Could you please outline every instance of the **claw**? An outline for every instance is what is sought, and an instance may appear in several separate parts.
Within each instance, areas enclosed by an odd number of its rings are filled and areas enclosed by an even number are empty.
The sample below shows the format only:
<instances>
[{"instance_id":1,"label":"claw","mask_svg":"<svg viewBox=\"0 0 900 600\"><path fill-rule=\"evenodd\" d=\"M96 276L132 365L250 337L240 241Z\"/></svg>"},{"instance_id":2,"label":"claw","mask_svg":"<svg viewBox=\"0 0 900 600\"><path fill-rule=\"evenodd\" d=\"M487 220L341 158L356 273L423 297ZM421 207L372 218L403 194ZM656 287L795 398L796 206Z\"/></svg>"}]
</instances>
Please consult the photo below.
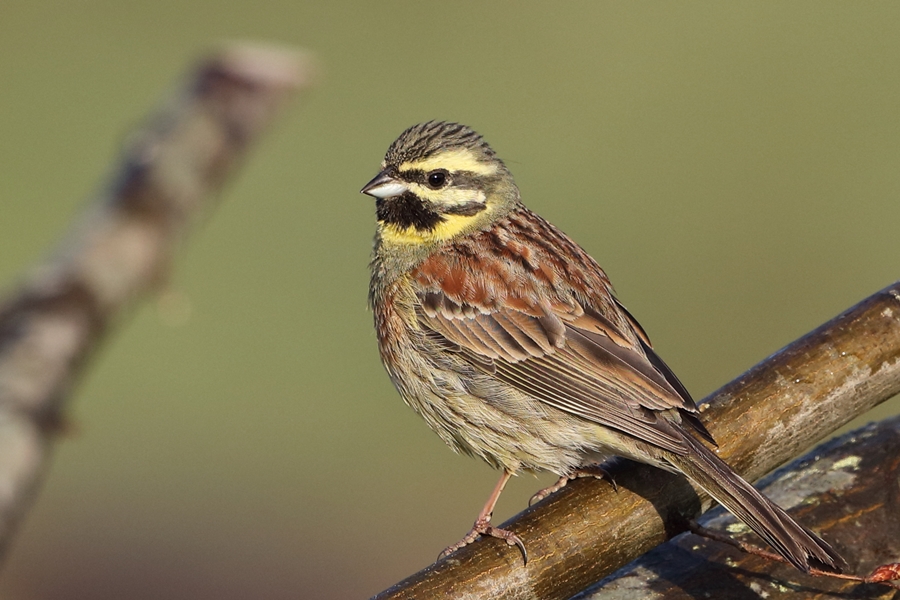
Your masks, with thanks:
<instances>
[{"instance_id":1,"label":"claw","mask_svg":"<svg viewBox=\"0 0 900 600\"><path fill-rule=\"evenodd\" d=\"M504 540L509 546L517 546L523 557L523 565L527 565L528 559L527 551L523 542L516 534L511 531L492 526L490 524L490 517L477 520L470 531L458 542L448 547L438 556L438 560L444 558L459 549L475 541L479 536L484 535Z\"/></svg>"},{"instance_id":2,"label":"claw","mask_svg":"<svg viewBox=\"0 0 900 600\"><path fill-rule=\"evenodd\" d=\"M517 536L513 534L512 537L506 540L508 545L514 545L518 546L523 558L523 566L527 566L528 560L528 554L524 544L521 539Z\"/></svg>"}]
</instances>

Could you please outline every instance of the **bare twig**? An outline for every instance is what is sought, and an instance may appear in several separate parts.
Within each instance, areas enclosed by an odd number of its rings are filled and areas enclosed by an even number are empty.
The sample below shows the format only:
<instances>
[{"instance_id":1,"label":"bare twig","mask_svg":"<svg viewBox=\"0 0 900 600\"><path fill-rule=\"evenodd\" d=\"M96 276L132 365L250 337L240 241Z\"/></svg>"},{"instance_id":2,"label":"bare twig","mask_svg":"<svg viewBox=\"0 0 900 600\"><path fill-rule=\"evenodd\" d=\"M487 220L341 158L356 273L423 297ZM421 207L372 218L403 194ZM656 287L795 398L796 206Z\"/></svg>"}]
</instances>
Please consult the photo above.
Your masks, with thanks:
<instances>
[{"instance_id":1,"label":"bare twig","mask_svg":"<svg viewBox=\"0 0 900 600\"><path fill-rule=\"evenodd\" d=\"M720 532L707 528L692 520L689 523L689 531L694 534L714 541L727 544L740 550L743 552L764 558L765 560L789 564L788 561L776 553L772 552L754 544L747 543ZM862 578L852 575L838 574L813 568L811 568L809 573L815 576L819 576L823 575L846 579L850 579L862 582Z\"/></svg>"},{"instance_id":2,"label":"bare twig","mask_svg":"<svg viewBox=\"0 0 900 600\"><path fill-rule=\"evenodd\" d=\"M531 559L524 568L518 555L493 539L482 539L379 594L378 599L427 597L544 599L569 598L665 540L685 530L688 522L711 505L711 501L683 478L640 464L611 470L619 492L599 481L581 479L503 524L526 542ZM703 418L720 444L720 455L746 477L754 481L858 415L900 391L900 282L877 293L768 358L709 397Z\"/></svg>"},{"instance_id":3,"label":"bare twig","mask_svg":"<svg viewBox=\"0 0 900 600\"><path fill-rule=\"evenodd\" d=\"M134 134L111 181L82 223L51 260L31 272L0 308L0 549L5 549L16 524L37 487L64 404L87 358L123 309L160 281L169 267L173 251L199 211L206 209L252 143L292 92L308 82L307 62L294 51L234 44L200 62L174 96Z\"/></svg>"}]
</instances>

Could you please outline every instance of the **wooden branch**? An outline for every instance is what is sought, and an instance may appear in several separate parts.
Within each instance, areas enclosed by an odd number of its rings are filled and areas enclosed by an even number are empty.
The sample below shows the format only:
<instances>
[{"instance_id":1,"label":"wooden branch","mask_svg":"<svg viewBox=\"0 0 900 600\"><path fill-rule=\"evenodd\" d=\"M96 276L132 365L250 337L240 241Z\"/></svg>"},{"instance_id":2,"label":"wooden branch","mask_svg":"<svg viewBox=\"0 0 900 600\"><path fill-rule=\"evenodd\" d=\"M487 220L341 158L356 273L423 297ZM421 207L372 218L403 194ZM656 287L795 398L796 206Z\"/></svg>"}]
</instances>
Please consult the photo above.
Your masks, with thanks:
<instances>
[{"instance_id":1,"label":"wooden branch","mask_svg":"<svg viewBox=\"0 0 900 600\"><path fill-rule=\"evenodd\" d=\"M687 524L711 505L711 501L683 478L643 465L623 463L612 468L619 492L603 481L580 479L502 525L519 535L528 548L529 562L525 568L517 550L496 539L481 539L376 596L380 600L443 597L459 598L562 599L573 596L660 543L686 530ZM720 456L751 481L795 456L838 427L900 391L900 283L893 284L776 353L708 397L703 419L720 444ZM852 562L854 549L847 547L845 557Z\"/></svg>"},{"instance_id":2,"label":"wooden branch","mask_svg":"<svg viewBox=\"0 0 900 600\"><path fill-rule=\"evenodd\" d=\"M825 444L766 479L759 487L783 506L796 507L795 513L802 522L815 525L850 562L851 572L865 576L881 565L900 559L900 450L900 416L852 432ZM859 582L804 575L788 565L741 552L730 546L688 533L660 545L617 572L597 588L579 598L583 600L644 600L648 598L684 599L765 597L770 600L833 597L891 598L896 593L883 585L861 586ZM749 531L721 508L703 517L702 525L718 532L728 532L741 542L755 541Z\"/></svg>"},{"instance_id":3,"label":"wooden branch","mask_svg":"<svg viewBox=\"0 0 900 600\"><path fill-rule=\"evenodd\" d=\"M213 199L253 142L291 94L309 81L309 67L297 52L247 45L230 45L199 63L178 91L133 136L109 185L53 258L26 276L17 290L0 305L0 551L6 548L17 521L27 508L45 466L52 434L60 429L61 414L73 384L94 349L123 310L162 279L169 268L174 249L199 212L209 210Z\"/></svg>"}]
</instances>

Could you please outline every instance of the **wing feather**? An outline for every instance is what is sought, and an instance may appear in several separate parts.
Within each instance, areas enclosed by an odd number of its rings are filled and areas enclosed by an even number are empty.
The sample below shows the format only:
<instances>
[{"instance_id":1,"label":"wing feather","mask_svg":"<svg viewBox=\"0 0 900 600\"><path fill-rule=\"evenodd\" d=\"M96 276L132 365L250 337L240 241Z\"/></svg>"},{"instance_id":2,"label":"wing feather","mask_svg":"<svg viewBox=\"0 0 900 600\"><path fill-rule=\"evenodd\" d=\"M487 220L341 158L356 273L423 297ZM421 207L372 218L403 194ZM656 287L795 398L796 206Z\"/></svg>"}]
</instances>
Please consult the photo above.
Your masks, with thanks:
<instances>
[{"instance_id":1,"label":"wing feather","mask_svg":"<svg viewBox=\"0 0 900 600\"><path fill-rule=\"evenodd\" d=\"M657 411L678 408L690 413L696 410L690 397L685 398L648 356L642 336L621 331L594 309L557 314L549 311L538 317L509 307L487 310L458 303L439 292L431 291L420 295L417 320L429 337L440 336L474 367L491 374L515 388L556 408L623 432L667 450L680 454L686 451L682 433L667 419L661 417Z\"/></svg>"}]
</instances>

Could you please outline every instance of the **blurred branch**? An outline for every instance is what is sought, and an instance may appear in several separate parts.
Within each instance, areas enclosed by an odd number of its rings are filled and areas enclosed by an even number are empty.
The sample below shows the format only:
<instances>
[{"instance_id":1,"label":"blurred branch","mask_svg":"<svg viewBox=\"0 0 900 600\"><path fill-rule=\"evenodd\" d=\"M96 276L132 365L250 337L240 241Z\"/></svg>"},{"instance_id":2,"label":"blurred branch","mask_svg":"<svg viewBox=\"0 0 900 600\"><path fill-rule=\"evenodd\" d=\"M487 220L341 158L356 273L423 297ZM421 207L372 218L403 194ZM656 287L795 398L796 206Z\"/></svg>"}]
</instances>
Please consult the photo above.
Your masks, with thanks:
<instances>
[{"instance_id":1,"label":"blurred branch","mask_svg":"<svg viewBox=\"0 0 900 600\"><path fill-rule=\"evenodd\" d=\"M0 548L5 549L18 520L29 505L45 467L51 441L62 420L61 413L74 383L92 352L124 309L161 281L170 266L173 252L199 212L209 208L228 176L289 96L309 82L309 67L297 52L247 45L229 45L200 62L177 92L132 136L112 180L54 257L30 273L0 308Z\"/></svg>"},{"instance_id":2,"label":"blurred branch","mask_svg":"<svg viewBox=\"0 0 900 600\"><path fill-rule=\"evenodd\" d=\"M501 525L519 534L529 550L529 562L525 568L518 551L495 539L481 539L376 596L379 600L439 597L467 598L562 599L573 596L659 544L687 529L687 523L712 505L712 501L683 478L648 466L621 462L611 469L619 490L615 492L607 482L585 479L579 480ZM900 282L870 297L770 357L708 397L703 419L720 444L720 455L748 479L754 480L795 456L848 421L900 391ZM860 536L841 549L851 566L856 566L855 549L868 543ZM815 527L815 523L800 519L806 525Z\"/></svg>"},{"instance_id":3,"label":"blurred branch","mask_svg":"<svg viewBox=\"0 0 900 600\"><path fill-rule=\"evenodd\" d=\"M802 523L813 524L853 563L856 573L866 575L877 566L900 559L900 510L897 484L900 479L900 418L895 417L854 431L829 442L766 479L760 488L782 506L792 506ZM596 589L583 596L582 600L643 600L650 597L669 599L766 597L770 600L805 597L893 597L898 593L880 585L867 589L855 581L807 577L790 566L740 552L730 546L690 534L660 545L617 572ZM704 515L703 525L718 532L727 531L741 542L751 542L749 531L721 508Z\"/></svg>"}]
</instances>

